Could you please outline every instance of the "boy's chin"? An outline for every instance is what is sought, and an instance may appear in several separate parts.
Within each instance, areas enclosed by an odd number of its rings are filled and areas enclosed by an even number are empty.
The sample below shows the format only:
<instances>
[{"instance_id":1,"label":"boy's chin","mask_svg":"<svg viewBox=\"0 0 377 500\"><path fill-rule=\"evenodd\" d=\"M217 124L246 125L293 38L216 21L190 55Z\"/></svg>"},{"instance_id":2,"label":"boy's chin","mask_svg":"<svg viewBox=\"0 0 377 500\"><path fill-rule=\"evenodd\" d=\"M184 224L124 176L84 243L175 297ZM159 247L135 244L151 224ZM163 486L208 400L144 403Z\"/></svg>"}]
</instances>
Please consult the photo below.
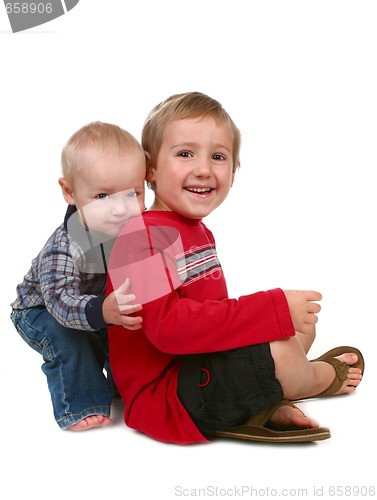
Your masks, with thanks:
<instances>
[{"instance_id":1,"label":"boy's chin","mask_svg":"<svg viewBox=\"0 0 377 500\"><path fill-rule=\"evenodd\" d=\"M110 239L113 239L117 237L121 231L123 226L119 226L117 227L110 227L98 228L90 229L91 234L96 240L101 241L106 241Z\"/></svg>"}]
</instances>

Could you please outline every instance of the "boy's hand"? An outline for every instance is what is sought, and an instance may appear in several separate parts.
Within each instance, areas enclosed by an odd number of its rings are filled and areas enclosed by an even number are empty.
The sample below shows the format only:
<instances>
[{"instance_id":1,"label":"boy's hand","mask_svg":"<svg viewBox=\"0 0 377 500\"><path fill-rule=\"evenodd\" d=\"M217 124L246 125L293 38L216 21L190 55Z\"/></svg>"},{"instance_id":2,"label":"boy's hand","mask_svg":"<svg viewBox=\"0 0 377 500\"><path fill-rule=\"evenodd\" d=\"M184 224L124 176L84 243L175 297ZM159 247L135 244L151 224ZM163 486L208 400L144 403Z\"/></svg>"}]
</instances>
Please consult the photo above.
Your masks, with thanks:
<instances>
[{"instance_id":1,"label":"boy's hand","mask_svg":"<svg viewBox=\"0 0 377 500\"><path fill-rule=\"evenodd\" d=\"M139 304L131 304L135 299L135 294L127 294L130 285L128 277L123 284L116 290L106 297L103 303L102 313L104 321L108 324L122 325L130 330L141 329L142 317L132 317L127 315L140 311L143 307Z\"/></svg>"},{"instance_id":2,"label":"boy's hand","mask_svg":"<svg viewBox=\"0 0 377 500\"><path fill-rule=\"evenodd\" d=\"M309 334L313 332L313 326L317 323L318 319L317 314L321 311L321 306L313 301L319 301L322 299L322 295L318 292L314 291L290 290L284 290L285 295L287 300L293 323L295 330L304 334Z\"/></svg>"}]
</instances>

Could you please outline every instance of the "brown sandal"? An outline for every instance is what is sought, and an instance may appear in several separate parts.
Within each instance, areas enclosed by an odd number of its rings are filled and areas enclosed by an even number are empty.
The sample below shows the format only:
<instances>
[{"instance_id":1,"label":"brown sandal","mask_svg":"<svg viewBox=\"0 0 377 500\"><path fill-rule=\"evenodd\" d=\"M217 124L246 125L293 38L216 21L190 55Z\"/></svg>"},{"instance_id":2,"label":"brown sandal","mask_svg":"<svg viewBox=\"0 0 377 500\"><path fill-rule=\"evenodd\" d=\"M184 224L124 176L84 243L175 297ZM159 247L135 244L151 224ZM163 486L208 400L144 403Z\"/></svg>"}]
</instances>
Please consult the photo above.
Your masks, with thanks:
<instances>
[{"instance_id":1,"label":"brown sandal","mask_svg":"<svg viewBox=\"0 0 377 500\"><path fill-rule=\"evenodd\" d=\"M311 362L323 361L329 363L335 369L336 375L329 387L322 392L310 398L323 397L334 395L339 390L343 383L347 379L349 368L351 367L356 368L360 368L363 374L365 365L363 356L360 351L356 348L348 346L340 346L327 352L318 358L311 360ZM335 358L346 353L355 353L358 357L358 361L354 364L350 365Z\"/></svg>"},{"instance_id":2,"label":"brown sandal","mask_svg":"<svg viewBox=\"0 0 377 500\"><path fill-rule=\"evenodd\" d=\"M233 438L238 439L251 441L275 443L287 443L308 442L327 439L331 437L330 430L324 427L312 428L301 428L296 426L280 427L269 425L268 422L273 412L278 408L282 406L289 406L297 408L294 404L284 398L283 400L256 416L252 416L245 424L229 428L222 431L218 431L214 434L219 437Z\"/></svg>"}]
</instances>

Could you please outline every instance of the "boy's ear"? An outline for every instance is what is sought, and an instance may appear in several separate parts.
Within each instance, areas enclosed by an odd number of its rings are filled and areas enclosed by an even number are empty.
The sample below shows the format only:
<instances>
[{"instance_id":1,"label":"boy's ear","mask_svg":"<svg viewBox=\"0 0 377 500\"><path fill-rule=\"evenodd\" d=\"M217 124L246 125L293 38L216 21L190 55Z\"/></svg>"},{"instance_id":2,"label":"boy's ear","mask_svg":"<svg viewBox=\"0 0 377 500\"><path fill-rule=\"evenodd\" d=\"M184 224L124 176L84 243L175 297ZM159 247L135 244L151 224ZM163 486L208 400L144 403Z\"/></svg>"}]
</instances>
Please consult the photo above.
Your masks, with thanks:
<instances>
[{"instance_id":1,"label":"boy's ear","mask_svg":"<svg viewBox=\"0 0 377 500\"><path fill-rule=\"evenodd\" d=\"M63 178L59 178L59 184L62 190L62 193L64 198L67 203L71 205L75 205L74 195L72 190L66 179L67 178L61 177Z\"/></svg>"},{"instance_id":2,"label":"boy's ear","mask_svg":"<svg viewBox=\"0 0 377 500\"><path fill-rule=\"evenodd\" d=\"M233 173L232 175L231 184L231 188L233 185L235 177L235 173Z\"/></svg>"},{"instance_id":3,"label":"boy's ear","mask_svg":"<svg viewBox=\"0 0 377 500\"><path fill-rule=\"evenodd\" d=\"M146 180L149 184L150 183L154 182L154 169L150 158L150 154L147 152L145 152L146 162Z\"/></svg>"}]
</instances>

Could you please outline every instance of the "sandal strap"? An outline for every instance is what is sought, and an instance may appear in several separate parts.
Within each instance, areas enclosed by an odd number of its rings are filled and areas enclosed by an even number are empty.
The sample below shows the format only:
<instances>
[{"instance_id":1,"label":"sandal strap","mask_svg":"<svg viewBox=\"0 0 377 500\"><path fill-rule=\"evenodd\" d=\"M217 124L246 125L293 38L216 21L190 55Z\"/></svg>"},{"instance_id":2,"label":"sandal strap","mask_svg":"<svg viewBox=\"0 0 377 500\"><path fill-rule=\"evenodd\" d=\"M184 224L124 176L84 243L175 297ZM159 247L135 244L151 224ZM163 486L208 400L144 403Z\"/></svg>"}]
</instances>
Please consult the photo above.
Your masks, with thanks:
<instances>
[{"instance_id":1,"label":"sandal strap","mask_svg":"<svg viewBox=\"0 0 377 500\"><path fill-rule=\"evenodd\" d=\"M314 397L322 396L320 397L332 395L340 389L344 381L347 379L349 371L350 366L345 362L343 362L336 358L331 357L327 357L320 360L329 364L335 369L335 377L331 384L323 391Z\"/></svg>"},{"instance_id":2,"label":"sandal strap","mask_svg":"<svg viewBox=\"0 0 377 500\"><path fill-rule=\"evenodd\" d=\"M300 409L290 401L286 399L282 399L277 403L264 411L260 414L251 416L248 420L244 425L250 425L262 427L269 421L271 416L277 408L284 406L289 406L293 408Z\"/></svg>"}]
</instances>

